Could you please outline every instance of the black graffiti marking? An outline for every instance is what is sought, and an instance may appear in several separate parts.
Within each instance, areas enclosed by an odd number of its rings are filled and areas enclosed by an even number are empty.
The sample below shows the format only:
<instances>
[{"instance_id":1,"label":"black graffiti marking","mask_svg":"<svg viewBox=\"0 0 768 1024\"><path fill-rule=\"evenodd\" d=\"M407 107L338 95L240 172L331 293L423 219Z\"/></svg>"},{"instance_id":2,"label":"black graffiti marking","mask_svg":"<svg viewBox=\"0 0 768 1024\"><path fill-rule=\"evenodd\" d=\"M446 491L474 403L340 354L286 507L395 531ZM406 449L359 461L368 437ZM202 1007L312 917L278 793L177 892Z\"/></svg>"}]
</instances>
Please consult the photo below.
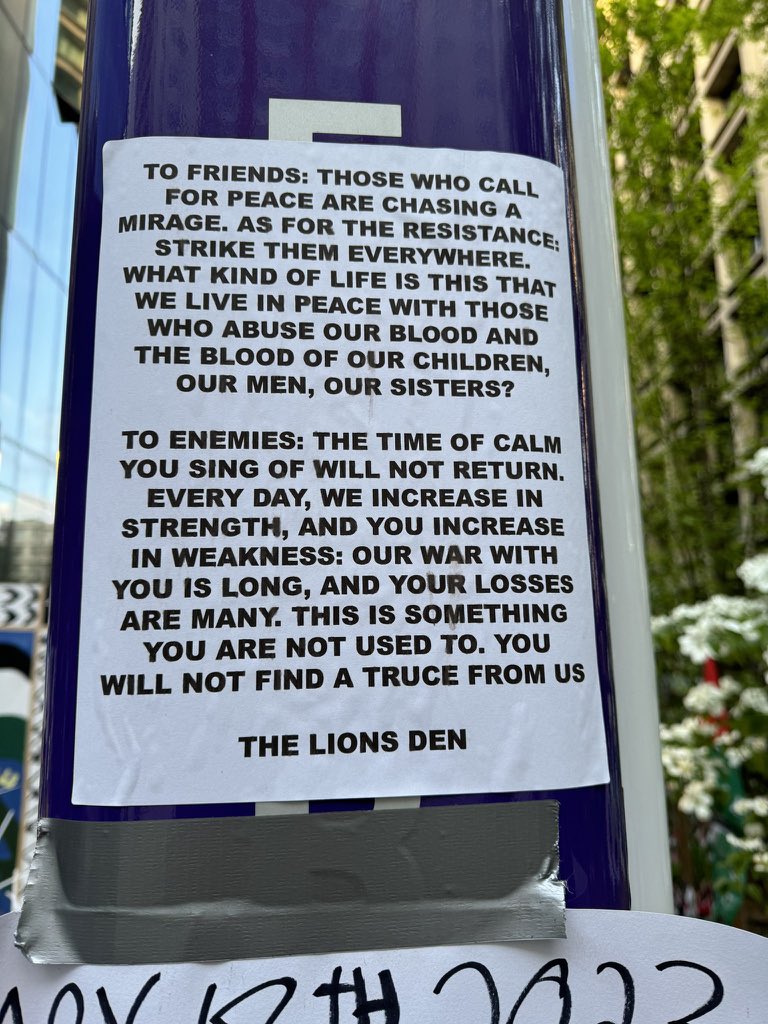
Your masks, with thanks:
<instances>
[{"instance_id":1,"label":"black graffiti marking","mask_svg":"<svg viewBox=\"0 0 768 1024\"><path fill-rule=\"evenodd\" d=\"M400 1005L391 972L387 969L378 972L382 997L369 998L365 979L361 967L353 968L351 984L342 981L343 967L336 966L329 981L321 984L313 992L314 997L329 997L328 1024L341 1024L340 996L348 994L354 995L353 1016L359 1024L371 1024L372 1015L381 1013L380 1024L400 1024ZM265 1019L263 1024L275 1024L292 999L298 987L297 980L289 976L266 981L246 990L213 1013L213 1002L219 987L216 982L207 985L196 1024L229 1024L227 1017L230 1011L261 991L276 986L282 986L284 991L278 1003ZM506 1024L513 1024L534 988L546 982L556 985L561 1005L557 1024L570 1024L572 1011L572 995L569 985L569 964L566 958L557 958L546 963L531 977L512 1008ZM713 985L708 1000L682 1017L667 1020L665 1024L689 1024L706 1016L723 1003L725 992L721 978L710 968L688 960L670 960L655 965L656 971L663 972L673 968L686 968L706 975ZM85 999L80 987L71 981L59 989L53 998L46 1020L50 1024L85 1024ZM436 983L432 993L439 996L452 978L462 972L476 971L485 984L490 1006L490 1024L500 1024L501 1014L499 991L492 973L483 963L467 960L451 968ZM598 976L610 969L618 975L623 985L624 1004L620 1024L633 1024L636 1005L636 985L630 970L622 963L607 960L595 968ZM0 1024L25 1024L19 987L9 988L0 1007ZM158 972L148 978L136 996L124 1024L136 1024L148 996L163 976ZM103 985L95 991L104 1024L119 1024L110 1003L106 989ZM662 1013L663 997L659 992L655 1004ZM618 1024L614 1019L602 1019L599 1024Z\"/></svg>"},{"instance_id":2,"label":"black graffiti marking","mask_svg":"<svg viewBox=\"0 0 768 1024\"><path fill-rule=\"evenodd\" d=\"M382 994L381 999L368 999L366 984L360 967L354 968L352 984L341 982L342 967L338 966L333 970L331 982L320 985L312 994L316 997L329 996L329 1024L339 1024L340 1016L339 996L345 993L354 993L355 999L354 1015L361 1024L370 1024L372 1013L383 1012L385 1024L399 1024L400 1016L400 1005L390 970L378 971Z\"/></svg>"},{"instance_id":3,"label":"black graffiti marking","mask_svg":"<svg viewBox=\"0 0 768 1024\"><path fill-rule=\"evenodd\" d=\"M134 1024L136 1016L146 997L151 990L161 978L161 973L159 972L149 978L136 997L132 1005L127 1018L125 1024ZM109 1002L105 987L100 987L96 992L104 1020L104 1024L118 1024Z\"/></svg>"},{"instance_id":4,"label":"black graffiti marking","mask_svg":"<svg viewBox=\"0 0 768 1024\"><path fill-rule=\"evenodd\" d=\"M491 973L486 966L478 962L470 961L456 966L443 975L433 990L434 994L439 995L447 981L461 971L471 969L475 970L481 975L486 985L491 1006L491 1024L500 1024L500 1003L498 989Z\"/></svg>"},{"instance_id":5,"label":"black graffiti marking","mask_svg":"<svg viewBox=\"0 0 768 1024\"><path fill-rule=\"evenodd\" d=\"M568 981L569 966L566 958L557 958L550 961L537 971L526 986L515 1003L506 1024L513 1024L522 1005L529 994L538 984L545 982L554 982L558 987L558 995L562 1002L562 1006L558 1024L569 1024L571 1016L572 999ZM556 975L546 975L551 968L556 968L560 972Z\"/></svg>"},{"instance_id":6,"label":"black graffiti marking","mask_svg":"<svg viewBox=\"0 0 768 1024\"><path fill-rule=\"evenodd\" d=\"M71 994L75 1002L76 1012L75 1024L82 1024L84 1017L85 1008L83 995L79 987L74 983L69 983L63 987L58 993L52 1005L48 1018L48 1024L55 1024L58 1013L58 1008L66 995Z\"/></svg>"},{"instance_id":7,"label":"black graffiti marking","mask_svg":"<svg viewBox=\"0 0 768 1024\"><path fill-rule=\"evenodd\" d=\"M598 975L608 968L615 970L619 975L622 981L624 988L624 1006L621 1024L631 1024L634 1015L635 1003L635 988L634 981L630 972L624 965L616 962L606 962L599 965L596 972ZM615 1022L609 1021L601 1021L600 1024L615 1024Z\"/></svg>"},{"instance_id":8,"label":"black graffiti marking","mask_svg":"<svg viewBox=\"0 0 768 1024\"><path fill-rule=\"evenodd\" d=\"M687 1024L704 1016L716 1008L722 1003L724 996L724 987L722 981L716 973L708 968L690 961L682 960L674 960L656 964L656 970L663 971L673 967L683 967L702 972L708 976L713 982L713 992L707 1002L684 1017L668 1021L667 1024Z\"/></svg>"},{"instance_id":9,"label":"black graffiti marking","mask_svg":"<svg viewBox=\"0 0 768 1024\"><path fill-rule=\"evenodd\" d=\"M201 1007L200 1013L198 1019L198 1024L208 1024L208 1015L210 1012L211 1006L217 987L217 983L212 983L207 988Z\"/></svg>"},{"instance_id":10,"label":"black graffiti marking","mask_svg":"<svg viewBox=\"0 0 768 1024\"><path fill-rule=\"evenodd\" d=\"M285 991L280 1001L263 1024L274 1024L293 997L297 987L297 980L288 976L277 979L272 979L251 988L226 1004L211 1016L208 1016L217 987L216 983L210 984L206 991L197 1024L227 1024L224 1015L233 1008L259 992L273 986L282 985Z\"/></svg>"},{"instance_id":11,"label":"black graffiti marking","mask_svg":"<svg viewBox=\"0 0 768 1024\"><path fill-rule=\"evenodd\" d=\"M10 1024L24 1024L21 1008L18 988L14 987L9 991L3 1004L0 1008L0 1024L4 1024L10 1011Z\"/></svg>"}]
</instances>

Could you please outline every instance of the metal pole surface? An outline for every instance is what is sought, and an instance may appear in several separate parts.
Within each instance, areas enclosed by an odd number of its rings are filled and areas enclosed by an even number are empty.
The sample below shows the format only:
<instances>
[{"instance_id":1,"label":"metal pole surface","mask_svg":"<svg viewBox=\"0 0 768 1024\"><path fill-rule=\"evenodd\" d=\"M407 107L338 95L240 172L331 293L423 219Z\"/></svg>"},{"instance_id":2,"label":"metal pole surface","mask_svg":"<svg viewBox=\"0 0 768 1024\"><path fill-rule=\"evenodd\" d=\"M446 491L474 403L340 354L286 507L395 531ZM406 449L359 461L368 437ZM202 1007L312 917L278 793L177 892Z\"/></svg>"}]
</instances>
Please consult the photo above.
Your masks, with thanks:
<instances>
[{"instance_id":1,"label":"metal pole surface","mask_svg":"<svg viewBox=\"0 0 768 1024\"><path fill-rule=\"evenodd\" d=\"M592 0L565 0L564 18L574 162L579 189L577 202L588 329L595 437L607 598L610 622L632 906L635 910L671 913L673 909L672 880L658 723L659 718L642 529L621 285L594 7Z\"/></svg>"},{"instance_id":2,"label":"metal pole surface","mask_svg":"<svg viewBox=\"0 0 768 1024\"><path fill-rule=\"evenodd\" d=\"M571 132L566 99L568 74L562 6L555 0L421 0L417 5L408 0L333 0L288 4L281 0L214 2L210 0L129 0L93 5L89 32L87 81L83 104L73 271L51 606L45 772L40 811L46 817L101 821L252 815L254 804L111 808L72 805L71 790L83 536L102 196L102 147L108 140L149 136L183 136L266 139L270 136L270 99L400 106L402 113L400 145L517 153L544 159L563 168L568 201L577 351L582 409L587 501L602 697L611 773L611 784L567 791L422 798L422 806L556 797L560 804L561 871L570 907L628 908L629 892L616 708L612 683L595 449L604 454L613 420L604 416L605 402L595 405L605 439L596 436L590 391ZM573 91L586 84L572 8L567 6ZM315 134L315 140L393 144L390 136ZM372 809L373 800L310 803L309 810ZM610 602L626 644L627 620L613 597ZM641 643L643 686L647 689L647 643ZM586 106L598 103L592 89L577 122L581 130ZM585 182L578 191L585 201L592 184ZM607 505L615 516L618 487ZM610 559L624 558L611 541ZM607 203L604 182L597 203ZM636 517L629 545L636 547Z\"/></svg>"}]
</instances>

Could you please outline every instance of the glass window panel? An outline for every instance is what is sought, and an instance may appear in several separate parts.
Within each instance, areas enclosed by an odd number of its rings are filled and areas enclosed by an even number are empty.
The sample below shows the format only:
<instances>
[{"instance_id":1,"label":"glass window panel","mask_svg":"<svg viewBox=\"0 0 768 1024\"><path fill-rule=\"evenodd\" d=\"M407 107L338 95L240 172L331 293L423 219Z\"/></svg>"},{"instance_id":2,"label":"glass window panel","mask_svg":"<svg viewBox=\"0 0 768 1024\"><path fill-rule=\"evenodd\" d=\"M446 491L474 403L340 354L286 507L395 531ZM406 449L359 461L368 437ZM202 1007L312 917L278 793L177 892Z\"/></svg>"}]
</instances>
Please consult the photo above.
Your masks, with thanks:
<instances>
[{"instance_id":1,"label":"glass window panel","mask_svg":"<svg viewBox=\"0 0 768 1024\"><path fill-rule=\"evenodd\" d=\"M59 434L60 426L64 356L64 344L66 329L66 301L62 300L61 343L56 353L52 353L51 370L51 391L49 397L49 405L51 410L49 435L46 442L44 450L56 457L59 447Z\"/></svg>"},{"instance_id":2,"label":"glass window panel","mask_svg":"<svg viewBox=\"0 0 768 1024\"><path fill-rule=\"evenodd\" d=\"M21 41L4 11L0 7L0 216L4 224L10 229L13 223L13 212L23 115L26 108L27 82L29 75L28 58Z\"/></svg>"},{"instance_id":3,"label":"glass window panel","mask_svg":"<svg viewBox=\"0 0 768 1024\"><path fill-rule=\"evenodd\" d=\"M0 581L6 581L10 579L10 534L15 503L15 495L0 487Z\"/></svg>"},{"instance_id":4,"label":"glass window panel","mask_svg":"<svg viewBox=\"0 0 768 1024\"><path fill-rule=\"evenodd\" d=\"M46 150L46 145L50 122L49 96L50 88L37 69L32 68L24 120L15 210L14 227L32 247L35 243L41 209L41 191Z\"/></svg>"},{"instance_id":5,"label":"glass window panel","mask_svg":"<svg viewBox=\"0 0 768 1024\"><path fill-rule=\"evenodd\" d=\"M52 535L52 510L46 505L38 501L19 498L16 502L12 512L12 519L5 525L5 550L0 553L0 563L4 563L7 579L15 581L34 582L46 582L49 577Z\"/></svg>"},{"instance_id":6,"label":"glass window panel","mask_svg":"<svg viewBox=\"0 0 768 1024\"><path fill-rule=\"evenodd\" d=\"M46 482L42 493L42 497L50 511L51 521L53 518L55 503L58 469L58 463L54 462L46 476Z\"/></svg>"},{"instance_id":7,"label":"glass window panel","mask_svg":"<svg viewBox=\"0 0 768 1024\"><path fill-rule=\"evenodd\" d=\"M0 440L0 493L0 503L8 501L8 494L16 491L18 484L19 460L20 453L18 445L3 436Z\"/></svg>"},{"instance_id":8,"label":"glass window panel","mask_svg":"<svg viewBox=\"0 0 768 1024\"><path fill-rule=\"evenodd\" d=\"M34 453L21 448L19 460L18 485L19 500L23 499L31 510L39 517L51 514L50 500L52 481L55 476L55 465L53 460L48 460Z\"/></svg>"},{"instance_id":9,"label":"glass window panel","mask_svg":"<svg viewBox=\"0 0 768 1024\"><path fill-rule=\"evenodd\" d=\"M23 446L52 459L56 453L50 449L52 423L57 414L59 381L55 376L60 365L60 353L63 345L64 329L64 295L59 282L41 266L37 271L29 340L29 355L22 415L22 428L19 440Z\"/></svg>"},{"instance_id":10,"label":"glass window panel","mask_svg":"<svg viewBox=\"0 0 768 1024\"><path fill-rule=\"evenodd\" d=\"M28 332L34 285L35 263L31 253L12 233L8 238L8 256L5 280L0 299L0 430L5 435L19 441L28 356Z\"/></svg>"},{"instance_id":11,"label":"glass window panel","mask_svg":"<svg viewBox=\"0 0 768 1024\"><path fill-rule=\"evenodd\" d=\"M48 81L52 81L55 63L55 57L58 33L60 4L59 0L37 0L37 12L35 24L34 47L33 56Z\"/></svg>"},{"instance_id":12,"label":"glass window panel","mask_svg":"<svg viewBox=\"0 0 768 1024\"><path fill-rule=\"evenodd\" d=\"M48 142L45 158L38 240L38 250L41 258L56 274L62 281L67 280L73 215L76 133L74 125L60 123L56 110L52 92L49 97L50 108Z\"/></svg>"},{"instance_id":13,"label":"glass window panel","mask_svg":"<svg viewBox=\"0 0 768 1024\"><path fill-rule=\"evenodd\" d=\"M15 500L15 492L0 484L0 567L3 562L2 550L7 524L12 517L13 508ZM1 570L0 572L0 581L4 578Z\"/></svg>"},{"instance_id":14,"label":"glass window panel","mask_svg":"<svg viewBox=\"0 0 768 1024\"><path fill-rule=\"evenodd\" d=\"M87 22L87 0L62 0L62 11L77 25L82 29L85 30Z\"/></svg>"},{"instance_id":15,"label":"glass window panel","mask_svg":"<svg viewBox=\"0 0 768 1024\"><path fill-rule=\"evenodd\" d=\"M33 42L34 0L3 0L3 5L28 49L32 49Z\"/></svg>"}]
</instances>

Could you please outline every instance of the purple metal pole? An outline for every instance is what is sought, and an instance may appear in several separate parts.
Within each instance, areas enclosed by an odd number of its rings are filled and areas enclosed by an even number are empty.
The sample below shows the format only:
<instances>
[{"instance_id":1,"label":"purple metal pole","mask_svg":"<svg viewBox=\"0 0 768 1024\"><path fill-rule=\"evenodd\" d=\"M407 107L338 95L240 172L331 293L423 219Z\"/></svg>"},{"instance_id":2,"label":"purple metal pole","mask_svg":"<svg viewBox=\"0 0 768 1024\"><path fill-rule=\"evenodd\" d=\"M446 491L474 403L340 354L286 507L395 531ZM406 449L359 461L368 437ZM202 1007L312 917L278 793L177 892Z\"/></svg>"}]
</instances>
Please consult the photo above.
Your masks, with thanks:
<instances>
[{"instance_id":1,"label":"purple metal pole","mask_svg":"<svg viewBox=\"0 0 768 1024\"><path fill-rule=\"evenodd\" d=\"M574 309L587 473L587 498L602 696L612 782L608 785L551 793L423 797L422 805L556 797L561 805L561 867L570 907L629 907L624 824L613 691L611 682L586 361L586 341L575 226L575 191L570 155L561 10L558 0L302 0L127 0L92 5L81 135L73 269L52 588L46 726L46 760L40 812L47 817L105 821L253 814L253 805L106 808L71 805L80 589L102 189L101 150L108 140L152 135L266 139L269 98L315 99L402 105L402 145L520 153L553 162L565 171L574 285ZM370 809L372 801L345 801L344 808ZM376 143L377 139L333 136L333 141ZM336 804L314 803L310 810L338 809Z\"/></svg>"}]
</instances>

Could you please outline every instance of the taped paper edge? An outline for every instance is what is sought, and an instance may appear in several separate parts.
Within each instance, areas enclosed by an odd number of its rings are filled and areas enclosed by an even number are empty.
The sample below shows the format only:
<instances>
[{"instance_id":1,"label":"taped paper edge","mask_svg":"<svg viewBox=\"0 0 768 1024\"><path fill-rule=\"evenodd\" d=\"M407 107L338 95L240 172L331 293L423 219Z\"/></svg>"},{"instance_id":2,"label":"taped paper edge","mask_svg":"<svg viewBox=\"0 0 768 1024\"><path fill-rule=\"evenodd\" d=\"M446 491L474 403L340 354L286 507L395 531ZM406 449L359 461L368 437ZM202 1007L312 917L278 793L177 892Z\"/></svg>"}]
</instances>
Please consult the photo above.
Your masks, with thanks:
<instances>
[{"instance_id":1,"label":"taped paper edge","mask_svg":"<svg viewBox=\"0 0 768 1024\"><path fill-rule=\"evenodd\" d=\"M564 884L559 880L558 803L545 800L516 803L288 816L104 823L45 819L39 825L38 840L15 942L33 964L133 964L225 960L344 951L559 938L565 937Z\"/></svg>"}]
</instances>

